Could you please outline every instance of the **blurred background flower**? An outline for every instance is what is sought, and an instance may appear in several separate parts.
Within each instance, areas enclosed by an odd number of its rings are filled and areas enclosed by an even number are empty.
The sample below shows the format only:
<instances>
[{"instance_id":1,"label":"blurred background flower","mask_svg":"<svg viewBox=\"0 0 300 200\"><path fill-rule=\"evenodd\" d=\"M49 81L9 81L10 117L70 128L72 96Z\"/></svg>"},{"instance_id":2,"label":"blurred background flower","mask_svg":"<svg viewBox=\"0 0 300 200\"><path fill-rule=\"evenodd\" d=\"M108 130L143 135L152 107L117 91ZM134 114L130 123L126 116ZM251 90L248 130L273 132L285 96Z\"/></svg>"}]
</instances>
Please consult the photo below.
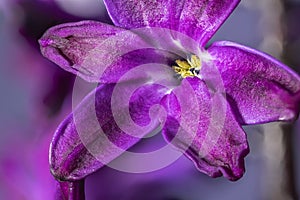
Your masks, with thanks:
<instances>
[{"instance_id":1,"label":"blurred background flower","mask_svg":"<svg viewBox=\"0 0 300 200\"><path fill-rule=\"evenodd\" d=\"M42 57L39 51L37 41L48 28L61 23L90 19L111 23L101 0L0 0L0 42L1 46L0 89L1 94L0 115L0 199L19 200L28 200L53 199L55 191L55 182L49 171L48 162L48 149L54 130L59 123L71 110L71 96L74 77ZM142 199L149 200L214 199L275 200L297 199L297 194L300 190L300 160L298 155L300 143L300 119L296 126L285 125L274 123L263 126L254 126L247 129L251 152L246 159L246 173L242 179L236 182L230 182L223 178L213 179L198 172L188 159L183 157L166 168L155 172L144 174L129 174L106 167L86 179L86 192L87 200L115 199L134 200ZM213 40L231 40L269 53L300 72L300 26L299 22L300 0L242 0L242 2L217 33ZM134 149L138 150L146 143L150 145L161 142L160 137L156 136L137 145Z\"/></svg>"}]
</instances>

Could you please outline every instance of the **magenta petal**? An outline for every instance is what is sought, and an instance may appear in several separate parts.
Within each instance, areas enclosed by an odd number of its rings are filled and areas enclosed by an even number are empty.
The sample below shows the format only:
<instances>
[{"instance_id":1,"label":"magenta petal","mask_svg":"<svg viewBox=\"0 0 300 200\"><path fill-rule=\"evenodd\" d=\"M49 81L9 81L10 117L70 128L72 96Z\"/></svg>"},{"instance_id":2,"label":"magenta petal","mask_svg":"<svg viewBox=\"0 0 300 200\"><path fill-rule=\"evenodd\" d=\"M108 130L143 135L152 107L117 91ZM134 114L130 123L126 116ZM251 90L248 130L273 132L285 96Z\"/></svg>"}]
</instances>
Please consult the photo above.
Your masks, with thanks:
<instances>
[{"instance_id":1,"label":"magenta petal","mask_svg":"<svg viewBox=\"0 0 300 200\"><path fill-rule=\"evenodd\" d=\"M58 180L67 181L72 181L81 179L97 170L121 154L137 142L142 137L154 130L159 124L158 117L150 111L151 121L149 117L149 111L153 104L157 104L164 95L167 90L158 85L149 85L144 86L137 82L129 83L110 84L99 86L96 91L89 94L66 120L64 120L57 130L52 141L50 151L50 160L51 172ZM128 101L123 101L130 97Z\"/></svg>"},{"instance_id":2,"label":"magenta petal","mask_svg":"<svg viewBox=\"0 0 300 200\"><path fill-rule=\"evenodd\" d=\"M76 75L78 75L84 79L89 81L93 81L98 80L99 77L94 77L97 71L89 66L81 66L85 63L85 59L89 56L90 51L91 51L103 42L109 37L117 34L117 33L122 31L122 29L108 25L99 22L91 21L80 21L82 22L70 23L64 24L52 27L47 31L45 33L39 41L41 47L41 51L44 56L52 61L67 71L74 73Z\"/></svg>"},{"instance_id":3,"label":"magenta petal","mask_svg":"<svg viewBox=\"0 0 300 200\"><path fill-rule=\"evenodd\" d=\"M212 177L217 177L223 175L230 180L236 180L243 176L244 170L244 158L249 151L245 132L243 130L236 120L226 99L220 94L210 92L204 82L197 78L188 78L183 81L181 86L177 88L169 95L163 99L163 104L166 109L168 115L163 129L163 133L167 141L173 144L195 163L198 170Z\"/></svg>"},{"instance_id":4,"label":"magenta petal","mask_svg":"<svg viewBox=\"0 0 300 200\"><path fill-rule=\"evenodd\" d=\"M137 66L148 63L161 63L166 64L168 60L167 56L157 50L151 49L152 45L149 44L132 32L95 21L82 21L82 22L62 24L51 28L45 33L39 41L43 55L67 71L79 76L85 80L90 82L113 83L117 82L119 78L131 69Z\"/></svg>"},{"instance_id":5,"label":"magenta petal","mask_svg":"<svg viewBox=\"0 0 300 200\"><path fill-rule=\"evenodd\" d=\"M238 0L200 0L188 0L190 1L182 0L157 0L153 1L139 0L104 0L108 11L115 25L128 29L144 27L160 27L178 31L187 35L198 41L202 47L203 47L230 14L240 1Z\"/></svg>"},{"instance_id":6,"label":"magenta petal","mask_svg":"<svg viewBox=\"0 0 300 200\"><path fill-rule=\"evenodd\" d=\"M300 77L294 72L286 66L273 58L267 55L247 47L230 42L216 42L208 50L214 60L213 62L219 70L221 74L228 99L240 123L245 124L255 124L281 120L283 121L294 120L297 116L299 112L300 94ZM203 77L205 80L205 74L207 70L203 68Z\"/></svg>"}]
</instances>

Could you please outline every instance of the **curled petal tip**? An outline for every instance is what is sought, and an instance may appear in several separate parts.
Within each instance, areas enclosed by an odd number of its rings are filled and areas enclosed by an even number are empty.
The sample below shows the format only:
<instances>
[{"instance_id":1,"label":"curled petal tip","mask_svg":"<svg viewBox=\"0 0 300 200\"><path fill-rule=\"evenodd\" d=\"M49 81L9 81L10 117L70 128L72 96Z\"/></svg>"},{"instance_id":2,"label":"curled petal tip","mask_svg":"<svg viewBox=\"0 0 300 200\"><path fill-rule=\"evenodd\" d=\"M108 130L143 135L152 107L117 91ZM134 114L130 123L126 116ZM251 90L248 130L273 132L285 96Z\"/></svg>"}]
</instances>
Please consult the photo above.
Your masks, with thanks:
<instances>
[{"instance_id":1,"label":"curled petal tip","mask_svg":"<svg viewBox=\"0 0 300 200\"><path fill-rule=\"evenodd\" d=\"M41 38L39 41L40 46L42 47L46 47L51 45L52 44L52 40L48 38Z\"/></svg>"},{"instance_id":2,"label":"curled petal tip","mask_svg":"<svg viewBox=\"0 0 300 200\"><path fill-rule=\"evenodd\" d=\"M64 38L56 36L49 36L51 37L44 36L46 37L42 37L39 41L39 45L40 44L42 48L52 47L57 48L61 48L66 47L69 41L67 38Z\"/></svg>"},{"instance_id":3,"label":"curled petal tip","mask_svg":"<svg viewBox=\"0 0 300 200\"><path fill-rule=\"evenodd\" d=\"M166 140L170 142L192 160L198 170L212 177L218 177L223 176L232 181L236 181L242 177L245 171L244 164L244 157L249 153L249 149L245 133L236 119L228 103L222 94L213 96L204 82L196 78L191 79L187 79L195 92L186 93L186 87L178 87L169 95L164 100L164 106L167 110L168 116L165 124L169 127L163 129L163 133ZM191 101L196 102L193 109L186 109ZM189 119L194 119L199 115L199 119L194 122ZM209 125L213 122L212 126Z\"/></svg>"},{"instance_id":4,"label":"curled petal tip","mask_svg":"<svg viewBox=\"0 0 300 200\"><path fill-rule=\"evenodd\" d=\"M249 153L250 152L248 144L247 143L244 145L242 145L240 154L238 154L236 159L236 163L233 164L229 169L225 168L224 169L226 170L222 170L222 174L229 180L232 181L236 181L243 177L243 176L245 172L244 159Z\"/></svg>"},{"instance_id":5,"label":"curled petal tip","mask_svg":"<svg viewBox=\"0 0 300 200\"><path fill-rule=\"evenodd\" d=\"M235 147L238 149L232 149L232 151L235 151L232 156L226 160L221 160L218 158L214 158L218 161L217 162L212 159L209 156L205 158L202 158L198 156L197 160L195 155L193 156L186 154L186 155L191 158L199 171L204 173L213 178L217 178L223 176L229 180L232 181L236 181L242 178L245 173L244 159L247 155L249 152L249 148L247 143L245 143L238 147ZM240 151L240 153L237 152L236 151Z\"/></svg>"}]
</instances>

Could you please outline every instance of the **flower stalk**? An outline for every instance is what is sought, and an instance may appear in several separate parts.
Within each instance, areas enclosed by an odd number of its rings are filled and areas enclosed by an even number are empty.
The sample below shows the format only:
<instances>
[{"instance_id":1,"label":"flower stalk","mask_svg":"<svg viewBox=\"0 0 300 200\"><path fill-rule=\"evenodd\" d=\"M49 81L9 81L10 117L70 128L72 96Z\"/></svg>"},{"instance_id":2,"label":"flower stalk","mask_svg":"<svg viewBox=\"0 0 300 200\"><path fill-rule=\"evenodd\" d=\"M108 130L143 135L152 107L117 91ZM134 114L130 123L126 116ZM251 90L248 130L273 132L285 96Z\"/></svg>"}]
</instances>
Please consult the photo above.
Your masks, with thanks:
<instances>
[{"instance_id":1,"label":"flower stalk","mask_svg":"<svg viewBox=\"0 0 300 200\"><path fill-rule=\"evenodd\" d=\"M56 196L55 200L85 200L85 194L84 183L84 179L81 180L72 182L58 182L57 185Z\"/></svg>"}]
</instances>

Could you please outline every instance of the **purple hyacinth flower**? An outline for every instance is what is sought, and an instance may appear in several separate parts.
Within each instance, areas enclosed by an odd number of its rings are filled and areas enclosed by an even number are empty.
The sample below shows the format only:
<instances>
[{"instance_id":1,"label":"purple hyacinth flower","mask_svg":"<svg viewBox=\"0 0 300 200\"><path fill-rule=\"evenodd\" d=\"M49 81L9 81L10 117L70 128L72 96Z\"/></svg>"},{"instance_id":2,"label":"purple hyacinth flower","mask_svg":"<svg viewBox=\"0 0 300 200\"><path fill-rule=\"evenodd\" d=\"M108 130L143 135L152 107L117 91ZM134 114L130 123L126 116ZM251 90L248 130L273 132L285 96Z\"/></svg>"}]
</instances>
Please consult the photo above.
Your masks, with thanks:
<instances>
[{"instance_id":1,"label":"purple hyacinth flower","mask_svg":"<svg viewBox=\"0 0 300 200\"><path fill-rule=\"evenodd\" d=\"M167 142L175 146L194 162L200 171L213 177L224 176L230 180L236 180L242 177L244 170L244 158L249 152L246 135L240 125L259 124L274 121L293 121L299 113L300 89L300 77L286 66L268 55L232 42L223 41L213 43L210 47L204 48L208 41L227 18L240 1L236 0L172 1L158 0L152 1L130 0L105 0L106 7L116 27L93 21L86 21L64 24L50 28L39 41L43 55L64 69L75 74L89 82L100 83L61 124L54 135L50 151L50 164L53 175L59 180L70 181L80 180L114 159L158 127L162 125L162 133ZM158 103L162 108L153 108ZM134 127L145 127L136 131ZM142 70L135 70L142 66ZM117 89L117 98L114 96Z\"/></svg>"}]
</instances>

